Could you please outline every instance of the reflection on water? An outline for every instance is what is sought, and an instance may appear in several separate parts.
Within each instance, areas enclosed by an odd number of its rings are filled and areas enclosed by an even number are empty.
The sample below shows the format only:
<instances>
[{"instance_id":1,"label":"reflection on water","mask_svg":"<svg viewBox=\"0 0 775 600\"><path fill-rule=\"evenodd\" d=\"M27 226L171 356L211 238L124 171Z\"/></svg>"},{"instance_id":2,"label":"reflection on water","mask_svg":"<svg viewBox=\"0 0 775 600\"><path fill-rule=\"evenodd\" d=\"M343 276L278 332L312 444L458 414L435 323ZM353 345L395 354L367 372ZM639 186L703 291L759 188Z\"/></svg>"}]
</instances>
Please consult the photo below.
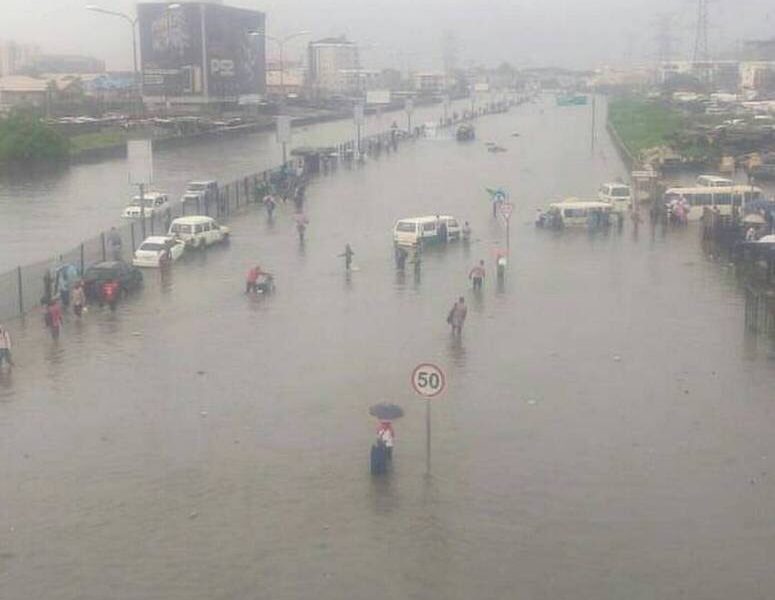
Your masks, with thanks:
<instances>
[{"instance_id":1,"label":"reflection on water","mask_svg":"<svg viewBox=\"0 0 775 600\"><path fill-rule=\"evenodd\" d=\"M454 366L459 367L466 367L466 349L463 342L464 332L463 335L455 335L450 332L449 340L447 346L447 355Z\"/></svg>"}]
</instances>

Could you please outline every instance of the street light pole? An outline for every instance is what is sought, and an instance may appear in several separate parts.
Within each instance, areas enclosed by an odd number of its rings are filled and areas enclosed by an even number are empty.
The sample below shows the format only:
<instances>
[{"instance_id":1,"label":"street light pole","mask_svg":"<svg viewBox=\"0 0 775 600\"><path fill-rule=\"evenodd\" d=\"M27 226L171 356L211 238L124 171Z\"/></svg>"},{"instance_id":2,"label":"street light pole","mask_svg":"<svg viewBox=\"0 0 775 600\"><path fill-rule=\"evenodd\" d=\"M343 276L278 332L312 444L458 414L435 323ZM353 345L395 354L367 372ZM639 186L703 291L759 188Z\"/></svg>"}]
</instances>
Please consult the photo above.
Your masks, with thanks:
<instances>
[{"instance_id":1,"label":"street light pole","mask_svg":"<svg viewBox=\"0 0 775 600\"><path fill-rule=\"evenodd\" d=\"M138 66L137 39L137 29L138 17L129 15L118 11L109 10L93 4L85 5L86 10L109 15L121 18L128 22L131 28L132 38L133 71L134 93L134 102L135 116L139 115L142 111L142 89ZM174 3L170 8L178 7Z\"/></svg>"},{"instance_id":2,"label":"street light pole","mask_svg":"<svg viewBox=\"0 0 775 600\"><path fill-rule=\"evenodd\" d=\"M134 102L135 116L142 114L144 107L142 99L142 81L139 70L139 63L137 41L137 35L138 15L132 16L123 12L106 9L94 4L87 4L85 9L90 11L118 17L128 22L131 28L132 36L132 44L134 95L135 97ZM170 3L165 10L175 10L181 7L181 3ZM203 67L207 66L203 64Z\"/></svg>"},{"instance_id":3,"label":"street light pole","mask_svg":"<svg viewBox=\"0 0 775 600\"><path fill-rule=\"evenodd\" d=\"M311 34L311 32L307 30L303 30L286 36L282 38L278 38L267 34L261 30L249 31L249 35L254 36L262 36L266 39L273 41L278 45L280 54L280 86L282 98L282 102L281 106L284 107L286 96L286 92L284 82L284 47L287 42L297 37Z\"/></svg>"}]
</instances>

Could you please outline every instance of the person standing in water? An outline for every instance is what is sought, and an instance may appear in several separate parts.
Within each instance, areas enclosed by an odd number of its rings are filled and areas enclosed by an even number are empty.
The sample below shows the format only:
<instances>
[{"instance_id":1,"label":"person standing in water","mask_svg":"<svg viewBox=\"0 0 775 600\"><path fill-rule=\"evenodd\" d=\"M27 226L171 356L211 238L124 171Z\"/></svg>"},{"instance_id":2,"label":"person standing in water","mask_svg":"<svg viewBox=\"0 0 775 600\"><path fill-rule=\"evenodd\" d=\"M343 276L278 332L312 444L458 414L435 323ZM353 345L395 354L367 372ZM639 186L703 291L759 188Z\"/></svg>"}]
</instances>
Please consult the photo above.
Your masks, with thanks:
<instances>
[{"instance_id":1,"label":"person standing in water","mask_svg":"<svg viewBox=\"0 0 775 600\"><path fill-rule=\"evenodd\" d=\"M447 319L448 324L451 326L453 335L461 335L463 326L467 315L467 307L464 298L461 296L458 301L454 304L449 313Z\"/></svg>"},{"instance_id":2,"label":"person standing in water","mask_svg":"<svg viewBox=\"0 0 775 600\"><path fill-rule=\"evenodd\" d=\"M485 276L485 271L484 260L480 260L478 265L474 266L469 273L469 279L471 279L473 283L473 290L481 290Z\"/></svg>"},{"instance_id":3,"label":"person standing in water","mask_svg":"<svg viewBox=\"0 0 775 600\"><path fill-rule=\"evenodd\" d=\"M347 243L344 250L343 254L340 254L339 257L344 257L345 261L346 271L350 271L352 264L352 258L355 254L351 247L349 243Z\"/></svg>"},{"instance_id":4,"label":"person standing in water","mask_svg":"<svg viewBox=\"0 0 775 600\"><path fill-rule=\"evenodd\" d=\"M11 337L7 330L0 324L0 368L7 362L10 367L14 365L11 354Z\"/></svg>"},{"instance_id":5,"label":"person standing in water","mask_svg":"<svg viewBox=\"0 0 775 600\"><path fill-rule=\"evenodd\" d=\"M83 281L77 281L74 287L71 296L74 314L78 317L82 316L83 311L86 301Z\"/></svg>"}]
</instances>

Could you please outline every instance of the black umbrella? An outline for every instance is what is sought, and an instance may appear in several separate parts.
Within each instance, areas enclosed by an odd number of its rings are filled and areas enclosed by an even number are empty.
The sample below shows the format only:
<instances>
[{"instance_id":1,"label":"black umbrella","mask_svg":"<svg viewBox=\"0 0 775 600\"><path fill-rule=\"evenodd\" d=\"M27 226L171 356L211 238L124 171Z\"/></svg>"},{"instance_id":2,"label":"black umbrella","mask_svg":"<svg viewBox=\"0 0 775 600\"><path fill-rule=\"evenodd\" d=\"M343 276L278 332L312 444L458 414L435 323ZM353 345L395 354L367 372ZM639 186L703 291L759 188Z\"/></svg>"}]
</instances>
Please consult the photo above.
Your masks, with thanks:
<instances>
[{"instance_id":1,"label":"black umbrella","mask_svg":"<svg viewBox=\"0 0 775 600\"><path fill-rule=\"evenodd\" d=\"M383 402L372 406L369 410L369 414L381 420L394 420L403 416L404 412L402 408L395 404Z\"/></svg>"}]
</instances>

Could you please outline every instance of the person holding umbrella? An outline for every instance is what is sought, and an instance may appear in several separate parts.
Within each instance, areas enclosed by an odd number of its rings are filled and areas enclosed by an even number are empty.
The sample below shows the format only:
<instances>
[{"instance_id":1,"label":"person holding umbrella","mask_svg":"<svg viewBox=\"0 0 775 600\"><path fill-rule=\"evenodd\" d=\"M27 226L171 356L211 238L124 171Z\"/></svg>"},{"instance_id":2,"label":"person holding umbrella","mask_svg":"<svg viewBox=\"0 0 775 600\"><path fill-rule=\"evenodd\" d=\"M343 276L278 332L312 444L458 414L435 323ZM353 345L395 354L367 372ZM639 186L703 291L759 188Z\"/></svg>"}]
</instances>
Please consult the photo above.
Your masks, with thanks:
<instances>
[{"instance_id":1,"label":"person holding umbrella","mask_svg":"<svg viewBox=\"0 0 775 600\"><path fill-rule=\"evenodd\" d=\"M371 407L369 411L371 415L380 420L377 429L377 438L376 443L372 445L371 452L371 471L373 475L379 475L385 473L392 459L392 455L395 439L395 433L393 428L392 421L403 416L403 409L397 405L383 402Z\"/></svg>"}]
</instances>

